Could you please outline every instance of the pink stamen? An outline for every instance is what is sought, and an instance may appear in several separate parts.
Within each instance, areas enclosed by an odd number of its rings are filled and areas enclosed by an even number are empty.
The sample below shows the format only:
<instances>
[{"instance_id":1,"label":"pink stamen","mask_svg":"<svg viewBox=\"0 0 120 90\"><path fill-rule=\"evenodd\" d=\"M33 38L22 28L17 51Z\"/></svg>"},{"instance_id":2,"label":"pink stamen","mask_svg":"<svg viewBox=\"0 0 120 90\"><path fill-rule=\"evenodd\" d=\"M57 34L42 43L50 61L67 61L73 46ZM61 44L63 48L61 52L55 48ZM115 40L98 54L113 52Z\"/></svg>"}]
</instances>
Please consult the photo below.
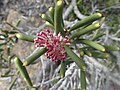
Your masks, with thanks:
<instances>
[{"instance_id":1,"label":"pink stamen","mask_svg":"<svg viewBox=\"0 0 120 90\"><path fill-rule=\"evenodd\" d=\"M65 50L64 45L70 45L70 44L68 36L67 36L64 38L62 38L62 35L61 37L60 33L56 36L53 35L50 31L51 30L46 30L48 31L43 31L37 34L38 37L34 40L34 43L37 43L37 47L45 47L49 50L44 54L48 57L47 58L51 59L54 63L55 62L58 60L65 60L66 58L66 54Z\"/></svg>"}]
</instances>

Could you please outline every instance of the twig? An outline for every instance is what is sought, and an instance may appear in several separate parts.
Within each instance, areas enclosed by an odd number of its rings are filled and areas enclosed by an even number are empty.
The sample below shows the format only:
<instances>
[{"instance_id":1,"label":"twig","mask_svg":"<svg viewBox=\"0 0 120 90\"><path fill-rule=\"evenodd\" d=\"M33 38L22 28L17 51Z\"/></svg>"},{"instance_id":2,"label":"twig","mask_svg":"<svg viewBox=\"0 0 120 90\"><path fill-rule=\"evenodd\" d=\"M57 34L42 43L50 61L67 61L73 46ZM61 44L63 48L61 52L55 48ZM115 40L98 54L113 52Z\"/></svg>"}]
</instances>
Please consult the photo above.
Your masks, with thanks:
<instances>
[{"instance_id":1,"label":"twig","mask_svg":"<svg viewBox=\"0 0 120 90\"><path fill-rule=\"evenodd\" d=\"M113 36L109 36L109 38L116 41L120 41L120 38L115 37Z\"/></svg>"},{"instance_id":2,"label":"twig","mask_svg":"<svg viewBox=\"0 0 120 90\"><path fill-rule=\"evenodd\" d=\"M120 5L114 5L116 6L111 6L107 8L102 9L101 11L103 12L110 9L120 9Z\"/></svg>"},{"instance_id":3,"label":"twig","mask_svg":"<svg viewBox=\"0 0 120 90\"><path fill-rule=\"evenodd\" d=\"M79 19L82 19L86 17L85 15L81 14L77 7L76 2L76 0L74 0L74 4L73 2L74 6L74 12Z\"/></svg>"},{"instance_id":4,"label":"twig","mask_svg":"<svg viewBox=\"0 0 120 90\"><path fill-rule=\"evenodd\" d=\"M65 11L63 15L63 19L65 20L68 16L72 10L73 9L75 0L72 0L69 6Z\"/></svg>"}]
</instances>

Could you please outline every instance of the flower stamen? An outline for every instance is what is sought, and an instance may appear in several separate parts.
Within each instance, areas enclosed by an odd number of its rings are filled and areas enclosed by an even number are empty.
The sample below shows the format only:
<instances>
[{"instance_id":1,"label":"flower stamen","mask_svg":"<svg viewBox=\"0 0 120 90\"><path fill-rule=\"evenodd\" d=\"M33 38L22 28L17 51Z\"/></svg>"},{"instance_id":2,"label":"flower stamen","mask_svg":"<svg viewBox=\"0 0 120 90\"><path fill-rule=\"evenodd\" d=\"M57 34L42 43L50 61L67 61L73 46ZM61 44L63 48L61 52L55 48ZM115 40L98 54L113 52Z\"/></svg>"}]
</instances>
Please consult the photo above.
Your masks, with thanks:
<instances>
[{"instance_id":1,"label":"flower stamen","mask_svg":"<svg viewBox=\"0 0 120 90\"><path fill-rule=\"evenodd\" d=\"M48 57L46 58L52 59L53 62L56 62L58 60L65 60L66 58L66 54L65 50L64 45L70 45L69 40L67 35L64 39L60 34L60 33L56 36L53 35L50 31L50 30L45 31L47 32L43 31L37 34L37 37L34 41L34 43L37 43L37 47L45 47L49 50L44 54Z\"/></svg>"}]
</instances>

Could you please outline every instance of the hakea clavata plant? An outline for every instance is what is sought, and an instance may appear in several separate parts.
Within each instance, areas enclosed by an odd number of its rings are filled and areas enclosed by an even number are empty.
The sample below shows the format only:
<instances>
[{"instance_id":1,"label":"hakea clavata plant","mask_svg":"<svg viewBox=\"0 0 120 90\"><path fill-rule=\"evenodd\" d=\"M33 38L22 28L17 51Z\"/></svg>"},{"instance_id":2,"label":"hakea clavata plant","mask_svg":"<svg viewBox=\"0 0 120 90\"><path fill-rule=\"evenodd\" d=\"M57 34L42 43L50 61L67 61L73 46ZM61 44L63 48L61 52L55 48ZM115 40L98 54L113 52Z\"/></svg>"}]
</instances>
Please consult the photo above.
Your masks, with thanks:
<instances>
[{"instance_id":1,"label":"hakea clavata plant","mask_svg":"<svg viewBox=\"0 0 120 90\"><path fill-rule=\"evenodd\" d=\"M54 0L55 2L55 8L51 7L49 9L49 16L45 14L42 14L42 19L46 21L46 24L50 26L54 31L54 35L50 30L45 30L38 33L36 37L35 37L21 33L19 33L16 35L18 39L25 40L30 42L34 42L39 48L28 57L27 57L23 63L21 62L19 58L16 58L15 61L16 65L18 69L21 73L24 78L26 79L26 84L27 82L28 86L33 87L28 74L25 68L25 66L27 66L31 64L42 55L44 54L50 59L54 62L59 61L57 60L61 61L61 64L60 75L62 79L65 75L66 66L65 62L71 63L67 59L67 57L70 57L73 63L74 61L80 69L80 76L81 90L86 90L86 70L87 66L83 59L81 58L85 55L87 55L91 57L98 58L107 59L106 55L107 51L109 51L120 50L120 48L115 46L104 45L104 46L95 42L94 41L103 36L104 34L105 36L105 32L100 32L99 34L99 29L105 19L101 13L96 13L89 16L79 21L67 30L65 32L65 27L62 16L63 8L64 5L62 0ZM94 31L96 33L92 35L93 37L86 39L81 36L88 34L89 34ZM76 48L77 44L83 45L81 48L77 47L77 50L80 51L80 53L79 57L74 51ZM73 33L70 32L75 31L75 33ZM97 19L97 23L96 21Z\"/></svg>"},{"instance_id":2,"label":"hakea clavata plant","mask_svg":"<svg viewBox=\"0 0 120 90\"><path fill-rule=\"evenodd\" d=\"M60 34L60 33L57 35L52 35L54 34L49 31L51 30L45 30L47 31L43 31L37 34L37 37L34 41L34 43L37 43L37 47L44 47L48 50L47 51L45 54L47 57L48 58L52 60L54 62L58 61L56 60L62 60L60 61L65 60L66 60L66 56L67 58L66 53L64 46L66 45L69 46L70 44L68 37L69 36L65 36L65 38L63 38Z\"/></svg>"}]
</instances>

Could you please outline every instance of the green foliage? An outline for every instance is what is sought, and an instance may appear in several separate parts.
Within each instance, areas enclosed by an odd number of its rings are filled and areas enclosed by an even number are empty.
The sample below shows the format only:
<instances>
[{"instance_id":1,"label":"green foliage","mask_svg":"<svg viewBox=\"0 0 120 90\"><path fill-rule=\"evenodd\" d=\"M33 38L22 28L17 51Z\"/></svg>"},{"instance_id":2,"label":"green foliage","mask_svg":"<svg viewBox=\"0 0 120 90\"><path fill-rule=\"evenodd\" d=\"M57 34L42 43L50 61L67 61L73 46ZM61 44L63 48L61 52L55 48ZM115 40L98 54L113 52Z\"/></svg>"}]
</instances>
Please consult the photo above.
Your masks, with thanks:
<instances>
[{"instance_id":1,"label":"green foliage","mask_svg":"<svg viewBox=\"0 0 120 90\"><path fill-rule=\"evenodd\" d=\"M66 51L67 53L73 61L77 64L80 69L85 70L86 70L86 66L85 62L78 57L69 47L65 46Z\"/></svg>"},{"instance_id":2,"label":"green foliage","mask_svg":"<svg viewBox=\"0 0 120 90\"><path fill-rule=\"evenodd\" d=\"M61 61L61 64L60 75L61 78L64 78L66 69L66 62L65 61Z\"/></svg>"},{"instance_id":3,"label":"green foliage","mask_svg":"<svg viewBox=\"0 0 120 90\"><path fill-rule=\"evenodd\" d=\"M15 57L14 61L16 66L18 70L21 74L29 87L32 87L32 83L29 76L27 71L25 67L24 65L23 67L23 64L19 58Z\"/></svg>"},{"instance_id":4,"label":"green foliage","mask_svg":"<svg viewBox=\"0 0 120 90\"><path fill-rule=\"evenodd\" d=\"M90 6L91 2L86 0L76 0L77 6L80 12L85 15L89 15L91 11L91 7L87 7Z\"/></svg>"},{"instance_id":5,"label":"green foliage","mask_svg":"<svg viewBox=\"0 0 120 90\"><path fill-rule=\"evenodd\" d=\"M80 77L81 86L81 90L86 90L86 72L81 70L80 75L81 79Z\"/></svg>"},{"instance_id":6,"label":"green foliage","mask_svg":"<svg viewBox=\"0 0 120 90\"><path fill-rule=\"evenodd\" d=\"M23 66L27 66L31 64L42 55L48 50L46 48L42 48L35 51L35 52L28 57L26 59L23 64Z\"/></svg>"},{"instance_id":7,"label":"green foliage","mask_svg":"<svg viewBox=\"0 0 120 90\"><path fill-rule=\"evenodd\" d=\"M104 45L103 46L101 42L98 43L99 38L100 38L106 34L105 31L101 31L99 30L105 18L104 18L103 14L99 13L90 14L91 10L91 6L90 8L89 5L91 2L86 0L77 0L77 6L80 12L85 15L90 15L85 18L80 20L75 24L68 29L66 29L66 27L64 24L63 18L64 4L62 0L54 0L55 4L55 7L50 7L49 10L49 14L51 15L43 14L41 15L42 19L46 21L52 28L54 33L57 35L60 33L63 36L61 37L65 37L67 35L69 36L70 46L66 46L66 44L64 47L67 55L71 60L61 61L60 77L63 78L65 77L66 67L70 65L71 63L75 62L76 64L79 68L81 72L80 71L80 76L81 90L86 90L86 72L87 65L83 59L85 55L92 57L96 59L100 59L109 60L112 62L110 63L116 63L115 58L115 57L112 53L112 51L119 51L120 49L120 48L116 46ZM19 33L15 31L10 31L10 32L2 30L0 33L0 41L2 41L2 43L0 43L0 58L2 62L9 62L10 64L10 60L15 56L11 56L10 54L10 50L13 45L17 42L17 39L26 40L24 41L34 42L34 37L32 36L21 33ZM25 80L27 84L31 89L32 90L37 89L32 85L32 81L30 80L29 73L28 74L25 66L31 65L36 60L45 53L47 52L46 46L41 49L39 49L34 53L33 53L22 63L20 59L19 58L15 58L14 61L18 70L22 76ZM105 5L105 7L110 7L110 6L118 3L118 1L116 1L112 4L111 2L113 2L108 0L104 1L94 0L93 1L92 3L96 3L100 2L99 7L104 4L104 6L98 9L102 9ZM119 29L120 27L117 23L120 23L120 18L118 17L113 21L112 22L114 23L108 22L107 25L111 27L112 27L113 30ZM4 57L4 53L3 52L5 47L7 47L7 55L10 57ZM75 15L72 11L71 14L69 18L69 20L75 20L70 18L75 18ZM16 80L16 77L12 83L11 82L10 89L11 89ZM2 76L8 76L10 71L8 71ZM91 37L90 38L86 38L87 35L91 35ZM110 16L107 16L111 18L111 20L115 19ZM108 9L108 12L106 13L111 13ZM77 45L81 46L82 47L77 47ZM53 81L53 83L55 82L57 81ZM107 21L109 21L108 18ZM11 34L12 36L12 37L10 36ZM75 52L76 50L77 52L77 53ZM118 36L120 35L119 33ZM79 52L79 56L78 54Z\"/></svg>"},{"instance_id":8,"label":"green foliage","mask_svg":"<svg viewBox=\"0 0 120 90\"><path fill-rule=\"evenodd\" d=\"M0 62L1 65L0 66L4 68L5 67L9 67L11 64L11 60L14 56L15 55L11 55L11 48L15 45L13 44L17 43L17 39L18 40L15 35L17 32L15 31L1 30L0 33L0 60L1 64ZM6 62L6 64L5 64L1 62Z\"/></svg>"}]
</instances>

